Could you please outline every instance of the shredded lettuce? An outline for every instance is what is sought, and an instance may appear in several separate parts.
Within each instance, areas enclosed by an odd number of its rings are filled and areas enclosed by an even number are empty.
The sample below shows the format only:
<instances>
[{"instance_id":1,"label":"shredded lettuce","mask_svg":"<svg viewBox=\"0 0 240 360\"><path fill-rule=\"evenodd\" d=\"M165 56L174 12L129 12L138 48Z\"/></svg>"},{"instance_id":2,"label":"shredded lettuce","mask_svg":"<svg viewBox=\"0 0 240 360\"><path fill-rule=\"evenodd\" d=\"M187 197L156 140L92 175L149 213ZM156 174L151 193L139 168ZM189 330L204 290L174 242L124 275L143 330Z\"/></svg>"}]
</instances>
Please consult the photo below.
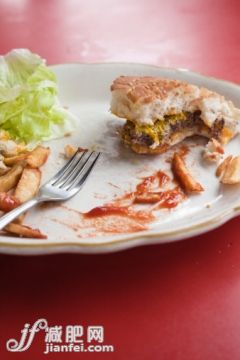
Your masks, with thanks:
<instances>
[{"instance_id":1,"label":"shredded lettuce","mask_svg":"<svg viewBox=\"0 0 240 360\"><path fill-rule=\"evenodd\" d=\"M0 56L0 129L7 130L12 138L23 141L27 144L30 143L37 143L44 141L61 137L74 130L75 124L75 117L60 105L57 95L57 83L55 75L46 65L44 59L26 49L15 49L4 56Z\"/></svg>"}]
</instances>

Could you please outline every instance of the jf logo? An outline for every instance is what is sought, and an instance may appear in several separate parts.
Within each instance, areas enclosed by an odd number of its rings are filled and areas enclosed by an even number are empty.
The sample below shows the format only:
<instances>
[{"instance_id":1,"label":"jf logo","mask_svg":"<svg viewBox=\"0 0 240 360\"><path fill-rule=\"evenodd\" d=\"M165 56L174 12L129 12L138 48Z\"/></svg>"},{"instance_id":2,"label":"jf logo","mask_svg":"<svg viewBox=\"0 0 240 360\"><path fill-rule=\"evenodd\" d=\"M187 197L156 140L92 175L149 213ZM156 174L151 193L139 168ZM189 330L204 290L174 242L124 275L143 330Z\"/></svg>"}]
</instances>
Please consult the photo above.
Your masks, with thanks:
<instances>
[{"instance_id":1,"label":"jf logo","mask_svg":"<svg viewBox=\"0 0 240 360\"><path fill-rule=\"evenodd\" d=\"M22 334L19 342L15 339L9 339L6 344L7 350L13 352L22 352L28 350L31 345L33 341L35 334L41 330L45 330L48 326L47 320L45 319L40 319L35 322L31 328L30 329L30 324L25 324L23 329L21 330L21 334Z\"/></svg>"}]
</instances>

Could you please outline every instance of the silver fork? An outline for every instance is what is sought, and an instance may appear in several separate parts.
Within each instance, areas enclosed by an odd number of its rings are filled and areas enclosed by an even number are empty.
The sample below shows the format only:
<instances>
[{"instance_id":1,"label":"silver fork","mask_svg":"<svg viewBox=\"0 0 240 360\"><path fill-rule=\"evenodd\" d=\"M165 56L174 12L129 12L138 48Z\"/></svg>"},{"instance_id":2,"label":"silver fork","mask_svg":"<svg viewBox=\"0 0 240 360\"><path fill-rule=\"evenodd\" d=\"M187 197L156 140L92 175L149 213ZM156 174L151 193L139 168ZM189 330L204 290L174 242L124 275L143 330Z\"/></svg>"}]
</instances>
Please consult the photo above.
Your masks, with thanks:
<instances>
[{"instance_id":1,"label":"silver fork","mask_svg":"<svg viewBox=\"0 0 240 360\"><path fill-rule=\"evenodd\" d=\"M39 189L38 195L32 199L24 203L15 209L0 218L0 230L4 228L8 224L25 211L39 203L49 201L64 201L74 196L82 187L90 174L98 159L100 155L100 152L88 151L81 152L79 149L73 156L57 174Z\"/></svg>"}]
</instances>

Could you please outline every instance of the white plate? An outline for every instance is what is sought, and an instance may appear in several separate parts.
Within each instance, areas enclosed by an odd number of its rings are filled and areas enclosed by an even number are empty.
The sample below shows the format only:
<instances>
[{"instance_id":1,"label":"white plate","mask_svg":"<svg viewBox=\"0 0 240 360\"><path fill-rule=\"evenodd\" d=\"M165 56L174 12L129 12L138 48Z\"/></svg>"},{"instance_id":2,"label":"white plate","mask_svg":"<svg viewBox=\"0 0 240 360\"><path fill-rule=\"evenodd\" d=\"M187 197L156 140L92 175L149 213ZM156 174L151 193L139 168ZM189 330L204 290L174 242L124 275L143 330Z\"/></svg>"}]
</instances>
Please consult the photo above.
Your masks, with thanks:
<instances>
[{"instance_id":1,"label":"white plate","mask_svg":"<svg viewBox=\"0 0 240 360\"><path fill-rule=\"evenodd\" d=\"M23 254L35 254L65 252L98 253L119 250L139 245L168 242L182 239L208 231L222 224L240 212L240 186L221 187L214 174L216 165L206 165L201 160L202 145L193 148L188 156L188 163L193 173L205 188L204 194L189 198L173 210L162 211L155 222L150 225L148 230L107 236L98 234L92 237L83 237L84 230L79 229L79 216L77 211L83 212L110 200L116 195L120 195L125 191L131 190L139 181L139 177L150 174L155 170L160 169L168 171L169 164L165 161L169 153L158 156L143 156L134 154L121 146L116 130L123 122L109 113L110 94L109 88L113 79L120 75L147 75L160 76L183 80L215 90L233 101L240 108L240 87L235 84L205 76L181 69L168 69L148 65L134 64L65 64L52 67L57 76L59 82L60 96L62 103L78 116L79 122L76 132L70 137L50 142L52 154L43 172L45 180L52 176L63 163L59 155L66 143L86 147L94 146L101 149L104 154L84 188L76 197L61 206L37 208L29 212L26 222L32 226L39 228L48 235L48 240L24 239L2 236L0 240L0 251L4 253ZM240 140L238 136L226 147L226 154L239 154ZM112 185L120 186L119 189Z\"/></svg>"}]
</instances>

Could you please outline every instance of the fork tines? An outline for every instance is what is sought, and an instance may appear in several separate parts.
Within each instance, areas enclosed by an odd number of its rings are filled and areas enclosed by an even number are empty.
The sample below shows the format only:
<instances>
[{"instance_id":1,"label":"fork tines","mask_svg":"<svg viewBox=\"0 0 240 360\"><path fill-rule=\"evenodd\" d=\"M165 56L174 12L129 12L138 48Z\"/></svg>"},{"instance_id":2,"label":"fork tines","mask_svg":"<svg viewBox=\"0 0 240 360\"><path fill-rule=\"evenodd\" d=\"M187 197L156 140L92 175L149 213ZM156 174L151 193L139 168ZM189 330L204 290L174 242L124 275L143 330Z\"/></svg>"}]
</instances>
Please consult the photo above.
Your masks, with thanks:
<instances>
[{"instance_id":1,"label":"fork tines","mask_svg":"<svg viewBox=\"0 0 240 360\"><path fill-rule=\"evenodd\" d=\"M90 151L83 151L78 149L71 159L67 162L63 168L57 173L51 181L51 185L60 189L66 190L70 190L76 187L80 187L85 181L94 166L100 155L100 152Z\"/></svg>"}]
</instances>

